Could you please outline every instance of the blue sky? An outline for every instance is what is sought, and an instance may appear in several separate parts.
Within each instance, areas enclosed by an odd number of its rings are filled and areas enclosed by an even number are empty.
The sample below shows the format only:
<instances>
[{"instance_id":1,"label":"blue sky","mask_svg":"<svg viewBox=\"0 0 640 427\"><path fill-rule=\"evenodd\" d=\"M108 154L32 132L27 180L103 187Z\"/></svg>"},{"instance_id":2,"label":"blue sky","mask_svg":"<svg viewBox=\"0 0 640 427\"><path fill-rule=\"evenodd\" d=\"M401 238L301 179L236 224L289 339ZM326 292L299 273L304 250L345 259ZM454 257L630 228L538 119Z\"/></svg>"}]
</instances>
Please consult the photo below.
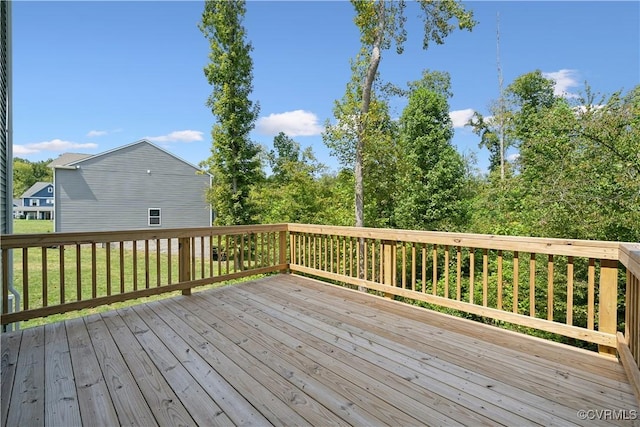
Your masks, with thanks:
<instances>
[{"instance_id":1,"label":"blue sky","mask_svg":"<svg viewBox=\"0 0 640 427\"><path fill-rule=\"evenodd\" d=\"M202 71L208 60L208 43L197 27L203 8L203 1L92 2L24 1L13 1L13 103L14 155L34 161L54 158L65 152L99 153L146 137L194 165L210 156L212 115L205 103L211 91ZM556 89L572 96L582 93L585 81L596 91L607 95L619 90L627 91L640 83L640 2L496 2L474 1L465 3L479 23L472 32L456 31L444 43L422 51L422 30L416 3L408 3L408 40L400 57L394 50L384 51L380 69L382 79L401 85L419 79L424 69L450 72L452 83L451 114L455 127L454 145L464 154L476 153L480 170L487 168L487 152L478 148L478 137L462 126L474 109L487 115L489 103L498 97L496 62L496 14L500 12L501 62L505 85L520 75L538 69L557 80ZM337 160L331 157L320 136L325 121L332 118L333 101L342 97L350 74L349 61L359 50L359 35L353 21L353 7L346 1L309 2L305 1L248 1L244 25L254 49L254 99L262 108L252 140L269 147L279 130L289 134L304 147L311 146L321 162L336 170ZM392 100L392 114L398 118L406 101Z\"/></svg>"}]
</instances>

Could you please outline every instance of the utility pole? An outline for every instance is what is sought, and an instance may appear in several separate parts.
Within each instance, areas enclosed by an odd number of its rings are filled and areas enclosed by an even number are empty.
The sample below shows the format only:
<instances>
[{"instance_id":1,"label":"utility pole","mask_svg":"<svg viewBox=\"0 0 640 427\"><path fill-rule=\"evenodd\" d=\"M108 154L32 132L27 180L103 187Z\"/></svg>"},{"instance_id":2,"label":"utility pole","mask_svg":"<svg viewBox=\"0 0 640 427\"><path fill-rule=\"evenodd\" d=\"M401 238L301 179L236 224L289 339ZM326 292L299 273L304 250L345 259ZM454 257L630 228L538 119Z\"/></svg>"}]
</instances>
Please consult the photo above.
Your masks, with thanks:
<instances>
[{"instance_id":1,"label":"utility pole","mask_svg":"<svg viewBox=\"0 0 640 427\"><path fill-rule=\"evenodd\" d=\"M500 30L499 26L500 22L499 12L497 12L497 66L499 89L499 107L498 105L499 113L498 124L499 128L500 152L500 166L501 180L505 179L504 145L504 102L502 69L500 61Z\"/></svg>"}]
</instances>

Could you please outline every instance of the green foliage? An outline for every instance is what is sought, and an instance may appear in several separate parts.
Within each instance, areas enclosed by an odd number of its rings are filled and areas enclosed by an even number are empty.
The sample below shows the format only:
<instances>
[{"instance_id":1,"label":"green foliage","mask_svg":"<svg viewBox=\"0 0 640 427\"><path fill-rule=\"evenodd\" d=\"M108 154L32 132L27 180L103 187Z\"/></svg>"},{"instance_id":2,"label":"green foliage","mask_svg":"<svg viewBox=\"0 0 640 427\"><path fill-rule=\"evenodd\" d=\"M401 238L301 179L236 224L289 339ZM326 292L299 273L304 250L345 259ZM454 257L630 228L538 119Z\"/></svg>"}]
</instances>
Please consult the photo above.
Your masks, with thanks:
<instances>
[{"instance_id":1,"label":"green foliage","mask_svg":"<svg viewBox=\"0 0 640 427\"><path fill-rule=\"evenodd\" d=\"M13 197L18 198L33 185L38 182L53 182L53 170L47 166L52 160L51 159L42 161L32 162L28 160L17 157L13 159Z\"/></svg>"},{"instance_id":2,"label":"green foliage","mask_svg":"<svg viewBox=\"0 0 640 427\"><path fill-rule=\"evenodd\" d=\"M257 216L253 218L255 222L270 223L286 222L307 223L316 223L321 222L327 201L330 197L331 187L322 185L320 178L326 167L317 161L311 149L308 148L301 152L299 144L281 132L274 140L275 149L268 154L269 161L271 165L272 173L261 185L255 185L250 195L256 207Z\"/></svg>"},{"instance_id":3,"label":"green foliage","mask_svg":"<svg viewBox=\"0 0 640 427\"><path fill-rule=\"evenodd\" d=\"M394 212L395 223L401 228L418 229L445 230L461 229L466 219L466 213L463 202L465 173L464 163L460 155L451 144L453 129L448 113L449 109L445 95L435 92L424 86L414 89L400 119L399 190Z\"/></svg>"},{"instance_id":4,"label":"green foliage","mask_svg":"<svg viewBox=\"0 0 640 427\"><path fill-rule=\"evenodd\" d=\"M355 226L365 226L365 217L374 218L375 223L370 225L381 225L390 224L391 218L388 203L390 199L386 198L387 205L380 210L371 208L377 203L369 203L366 209L364 194L372 189L371 182L367 186L365 177L371 168L367 166L367 150L369 145L388 144L379 137L382 124L391 123L385 116L386 106L376 112L376 103L381 106L380 100L376 99L374 83L379 82L378 69L382 56L382 51L388 50L394 43L398 54L402 53L407 36L405 28L405 1L363 0L351 0L356 13L354 21L359 30L362 47L355 60L351 63L352 75L346 93L341 102L335 102L334 115L338 123L328 128L324 135L325 142L338 157L343 165L353 165L354 172ZM456 19L460 29L471 29L475 24L472 13L464 9L460 2L453 0L446 0L435 2L424 0L419 3L424 14L424 31L423 47L426 49L431 41L442 44L444 40L456 27L449 22ZM389 132L382 132L382 138L389 137ZM374 186L373 191L384 187Z\"/></svg>"},{"instance_id":5,"label":"green foliage","mask_svg":"<svg viewBox=\"0 0 640 427\"><path fill-rule=\"evenodd\" d=\"M245 12L245 1L223 1L207 0L199 28L210 42L210 62L204 70L207 80L213 87L213 91L207 102L216 118L212 131L213 144L211 157L203 163L213 176L213 185L208 195L216 213L216 225L249 224L256 215L249 197L251 187L262 178L258 154L259 150L258 146L249 140L249 133L253 129L260 107L249 99L252 89L252 72L253 64L250 54L252 47L250 43L245 41L246 33L242 23Z\"/></svg>"}]
</instances>

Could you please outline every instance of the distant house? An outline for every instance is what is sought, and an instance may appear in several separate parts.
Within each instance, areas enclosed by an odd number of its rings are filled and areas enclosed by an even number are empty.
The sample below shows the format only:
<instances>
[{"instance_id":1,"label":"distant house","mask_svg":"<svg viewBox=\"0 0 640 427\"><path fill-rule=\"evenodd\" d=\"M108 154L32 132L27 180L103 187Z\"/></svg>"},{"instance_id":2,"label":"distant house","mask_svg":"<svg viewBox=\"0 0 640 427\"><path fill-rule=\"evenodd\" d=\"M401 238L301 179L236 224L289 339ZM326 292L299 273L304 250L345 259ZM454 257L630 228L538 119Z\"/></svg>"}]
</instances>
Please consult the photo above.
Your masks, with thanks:
<instances>
[{"instance_id":1,"label":"distant house","mask_svg":"<svg viewBox=\"0 0 640 427\"><path fill-rule=\"evenodd\" d=\"M54 206L54 187L52 183L48 182L37 182L24 192L20 198L21 202L19 207L14 207L14 213L19 212L18 217L23 218L30 219L49 220L53 218Z\"/></svg>"},{"instance_id":2,"label":"distant house","mask_svg":"<svg viewBox=\"0 0 640 427\"><path fill-rule=\"evenodd\" d=\"M22 204L22 200L20 199L13 199L13 204L12 202L13 208L13 218L15 219L19 219L23 217Z\"/></svg>"},{"instance_id":3,"label":"distant house","mask_svg":"<svg viewBox=\"0 0 640 427\"><path fill-rule=\"evenodd\" d=\"M143 140L96 155L64 154L49 164L54 170L55 217L54 228L55 232L100 231L158 228L198 227L210 226L212 222L211 206L206 202L205 193L211 182L211 176L201 171L196 167L146 140Z\"/></svg>"}]
</instances>

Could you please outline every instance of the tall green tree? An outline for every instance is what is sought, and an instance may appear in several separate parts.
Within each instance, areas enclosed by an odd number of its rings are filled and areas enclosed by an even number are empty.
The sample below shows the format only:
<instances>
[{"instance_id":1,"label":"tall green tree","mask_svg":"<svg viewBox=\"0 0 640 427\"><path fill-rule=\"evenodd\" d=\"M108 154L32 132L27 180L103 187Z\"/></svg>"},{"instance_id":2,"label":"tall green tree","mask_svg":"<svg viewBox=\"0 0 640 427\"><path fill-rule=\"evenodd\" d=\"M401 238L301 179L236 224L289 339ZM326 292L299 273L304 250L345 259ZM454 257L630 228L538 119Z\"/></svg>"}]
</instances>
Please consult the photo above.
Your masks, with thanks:
<instances>
[{"instance_id":1,"label":"tall green tree","mask_svg":"<svg viewBox=\"0 0 640 427\"><path fill-rule=\"evenodd\" d=\"M362 46L360 60L357 69L363 76L360 83L359 113L354 117L355 123L354 171L355 183L355 226L364 226L364 160L365 146L376 141L371 137L370 108L373 97L373 86L378 74L378 69L382 56L382 51L389 49L394 43L398 54L402 53L406 34L404 24L406 19L404 13L405 1L363 0L352 0L356 13L355 22L360 31ZM460 2L455 0L442 0L438 1L420 0L419 3L424 15L424 29L423 48L427 49L431 42L442 44L444 40L456 27L449 22L455 18L459 28L470 30L475 24L472 13L464 9Z\"/></svg>"},{"instance_id":2,"label":"tall green tree","mask_svg":"<svg viewBox=\"0 0 640 427\"><path fill-rule=\"evenodd\" d=\"M397 153L397 124L391 117L387 100L373 91L369 108L366 134L375 143L364 146L361 155L362 166L369 172L361 178L363 189L369 196L363 206L365 220L368 225L376 227L390 227L393 210L393 191L395 184ZM357 118L360 113L361 98L360 83L364 75L362 58L352 62L353 74L342 99L335 102L334 109L335 124L327 123L323 137L324 142L338 159L342 167L352 172L343 176L351 176L355 184L356 147L358 136L358 125Z\"/></svg>"},{"instance_id":3,"label":"tall green tree","mask_svg":"<svg viewBox=\"0 0 640 427\"><path fill-rule=\"evenodd\" d=\"M402 228L436 230L459 230L464 226L467 216L465 189L466 172L463 160L451 143L453 131L446 94L429 86L428 81L424 84L415 86L400 119L399 176L398 195L395 207L395 219L397 226Z\"/></svg>"},{"instance_id":4,"label":"tall green tree","mask_svg":"<svg viewBox=\"0 0 640 427\"><path fill-rule=\"evenodd\" d=\"M262 178L259 156L259 147L249 139L249 133L254 127L259 111L259 105L252 102L249 98L252 91L253 63L250 55L252 48L251 43L246 41L247 35L242 23L246 10L244 1L236 0L223 1L207 0L199 27L210 43L209 63L204 70L207 81L214 87L207 103L216 119L212 132L212 155L204 164L213 176L213 185L208 195L216 214L215 224L226 225L250 223L255 213L249 196L251 187Z\"/></svg>"}]
</instances>

